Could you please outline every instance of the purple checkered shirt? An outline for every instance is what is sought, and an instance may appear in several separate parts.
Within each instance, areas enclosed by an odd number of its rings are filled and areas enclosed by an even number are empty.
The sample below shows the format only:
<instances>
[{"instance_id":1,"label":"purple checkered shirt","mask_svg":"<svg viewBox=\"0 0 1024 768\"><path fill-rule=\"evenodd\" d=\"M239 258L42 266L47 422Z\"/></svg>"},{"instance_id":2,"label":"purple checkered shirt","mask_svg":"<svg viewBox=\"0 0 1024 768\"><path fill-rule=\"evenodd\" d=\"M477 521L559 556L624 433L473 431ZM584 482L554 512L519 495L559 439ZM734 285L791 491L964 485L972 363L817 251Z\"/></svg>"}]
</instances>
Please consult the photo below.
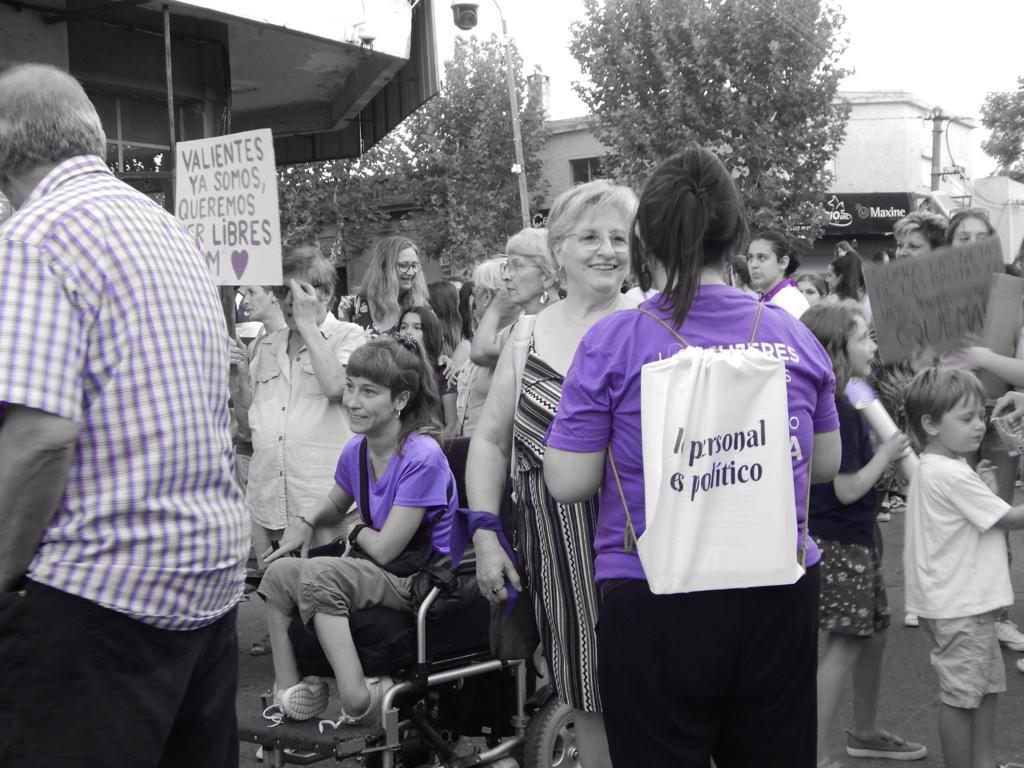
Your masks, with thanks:
<instances>
[{"instance_id":1,"label":"purple checkered shirt","mask_svg":"<svg viewBox=\"0 0 1024 768\"><path fill-rule=\"evenodd\" d=\"M60 164L42 180L24 206L0 227L0 403L24 405L75 421L81 429L64 497L28 569L29 578L160 628L186 631L212 623L236 605L242 590L249 527L241 495L233 480L228 405L229 347L217 288L196 244L184 226L147 197L115 178L97 156L78 156Z\"/></svg>"}]
</instances>

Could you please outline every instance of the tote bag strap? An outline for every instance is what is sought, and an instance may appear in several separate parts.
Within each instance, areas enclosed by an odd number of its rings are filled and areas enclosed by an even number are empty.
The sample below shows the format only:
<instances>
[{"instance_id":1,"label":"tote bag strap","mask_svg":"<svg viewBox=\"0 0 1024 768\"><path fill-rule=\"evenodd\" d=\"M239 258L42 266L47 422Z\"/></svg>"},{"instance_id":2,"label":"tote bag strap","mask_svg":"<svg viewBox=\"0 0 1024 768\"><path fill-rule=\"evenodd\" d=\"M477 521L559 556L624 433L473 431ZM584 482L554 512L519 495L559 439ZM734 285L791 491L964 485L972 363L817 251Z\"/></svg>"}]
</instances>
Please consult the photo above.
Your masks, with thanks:
<instances>
[{"instance_id":1,"label":"tote bag strap","mask_svg":"<svg viewBox=\"0 0 1024 768\"><path fill-rule=\"evenodd\" d=\"M801 546L799 562L802 568L806 571L806 556L808 548L809 532L810 498L811 494L813 459L813 449L811 456L808 462L807 484L805 502L805 516L801 542Z\"/></svg>"},{"instance_id":2,"label":"tote bag strap","mask_svg":"<svg viewBox=\"0 0 1024 768\"><path fill-rule=\"evenodd\" d=\"M369 504L369 474L367 466L368 460L368 448L365 436L359 448L359 481L360 485L358 507L362 519L365 524L372 527Z\"/></svg>"},{"instance_id":3,"label":"tote bag strap","mask_svg":"<svg viewBox=\"0 0 1024 768\"><path fill-rule=\"evenodd\" d=\"M617 467L609 445L607 452L608 457L626 518L626 524L624 533L623 546L626 553L631 553L635 550L637 539L629 511L628 504L626 500Z\"/></svg>"},{"instance_id":4,"label":"tote bag strap","mask_svg":"<svg viewBox=\"0 0 1024 768\"><path fill-rule=\"evenodd\" d=\"M765 303L763 302L758 302L757 305L752 332L748 343L752 343L756 338L762 313Z\"/></svg>"},{"instance_id":5,"label":"tote bag strap","mask_svg":"<svg viewBox=\"0 0 1024 768\"><path fill-rule=\"evenodd\" d=\"M656 321L685 346L691 346L677 331L663 320L655 315L641 308L636 308L636 311ZM753 327L749 343L753 342L756 338L759 327L759 323L764 306L764 302L758 302L754 320Z\"/></svg>"},{"instance_id":6,"label":"tote bag strap","mask_svg":"<svg viewBox=\"0 0 1024 768\"><path fill-rule=\"evenodd\" d=\"M637 308L634 310L656 321L679 341L685 346L691 346L676 330L660 318L653 314L641 308Z\"/></svg>"}]
</instances>

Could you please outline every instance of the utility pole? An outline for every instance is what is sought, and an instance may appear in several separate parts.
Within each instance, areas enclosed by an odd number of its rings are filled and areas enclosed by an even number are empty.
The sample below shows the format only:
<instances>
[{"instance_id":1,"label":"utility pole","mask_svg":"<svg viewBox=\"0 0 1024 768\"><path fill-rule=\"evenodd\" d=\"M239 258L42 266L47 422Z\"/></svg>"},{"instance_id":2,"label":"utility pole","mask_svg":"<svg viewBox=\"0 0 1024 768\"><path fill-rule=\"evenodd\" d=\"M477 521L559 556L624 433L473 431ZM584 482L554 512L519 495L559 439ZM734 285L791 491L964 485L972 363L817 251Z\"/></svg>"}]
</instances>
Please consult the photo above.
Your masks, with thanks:
<instances>
[{"instance_id":1,"label":"utility pole","mask_svg":"<svg viewBox=\"0 0 1024 768\"><path fill-rule=\"evenodd\" d=\"M931 190L936 191L940 189L940 184L942 176L941 163L942 140L943 128L943 121L950 119L937 107L933 109L931 118L933 122L932 137L931 182Z\"/></svg>"},{"instance_id":2,"label":"utility pole","mask_svg":"<svg viewBox=\"0 0 1024 768\"><path fill-rule=\"evenodd\" d=\"M498 10L501 23L505 53L506 75L513 131L513 137L516 162L514 173L516 173L518 181L521 215L524 228L529 228L531 223L525 163L520 124L520 118L517 100L512 51L512 42L505 18L497 1L493 0L494 4Z\"/></svg>"}]
</instances>

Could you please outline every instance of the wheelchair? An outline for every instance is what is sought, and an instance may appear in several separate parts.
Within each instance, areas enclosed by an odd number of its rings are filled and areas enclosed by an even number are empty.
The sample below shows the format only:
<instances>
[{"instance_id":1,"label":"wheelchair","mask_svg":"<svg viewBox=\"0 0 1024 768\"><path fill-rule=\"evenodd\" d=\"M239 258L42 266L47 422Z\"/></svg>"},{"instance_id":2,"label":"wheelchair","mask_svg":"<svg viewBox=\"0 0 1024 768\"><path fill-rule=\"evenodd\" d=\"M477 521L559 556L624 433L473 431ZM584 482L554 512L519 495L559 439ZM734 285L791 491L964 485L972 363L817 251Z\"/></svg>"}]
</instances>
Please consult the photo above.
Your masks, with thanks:
<instances>
[{"instance_id":1,"label":"wheelchair","mask_svg":"<svg viewBox=\"0 0 1024 768\"><path fill-rule=\"evenodd\" d=\"M384 768L431 766L462 768L474 766L557 768L579 765L572 710L557 700L548 686L534 691L531 659L500 660L491 655L488 637L490 605L480 596L441 618L431 616L431 607L442 595L444 584L437 580L414 614L381 608L368 609L350 617L350 627L366 676L390 675L396 684L384 694L380 722L370 726L320 726L318 719L300 722L285 719L273 726L261 714L272 702L267 678L256 685L239 685L239 739L261 745L263 764L280 768L286 765L307 765L331 759L349 767ZM334 676L318 640L295 619L289 631L302 675ZM464 468L469 439L459 438L444 445L458 485L460 504L464 504ZM459 575L476 573L471 551L458 568Z\"/></svg>"}]
</instances>

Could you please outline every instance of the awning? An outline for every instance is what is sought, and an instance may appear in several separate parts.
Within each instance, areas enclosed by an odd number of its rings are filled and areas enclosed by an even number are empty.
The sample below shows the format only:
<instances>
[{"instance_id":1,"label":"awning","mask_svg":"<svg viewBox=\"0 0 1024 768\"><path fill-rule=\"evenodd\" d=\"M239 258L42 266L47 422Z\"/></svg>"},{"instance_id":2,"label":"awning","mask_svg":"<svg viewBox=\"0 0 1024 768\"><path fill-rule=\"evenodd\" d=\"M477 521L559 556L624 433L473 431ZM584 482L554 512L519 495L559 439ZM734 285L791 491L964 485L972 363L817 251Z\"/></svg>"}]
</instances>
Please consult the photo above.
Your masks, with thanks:
<instances>
[{"instance_id":1,"label":"awning","mask_svg":"<svg viewBox=\"0 0 1024 768\"><path fill-rule=\"evenodd\" d=\"M171 17L172 45L187 49L184 69L208 67L226 59L230 86L230 131L268 127L274 132L277 162L284 164L360 156L440 89L433 18L433 0L287 0L167 0ZM133 0L0 0L1 5L38 19L23 47L8 40L0 60L37 61L38 51L66 45L72 73L94 88L127 89L155 96L164 86L155 67L148 67L150 55L162 55L162 48L136 39L125 42L125 31L136 30L143 36L163 36L162 3ZM180 93L175 72L175 98L203 98L184 83ZM207 63L194 51L209 52Z\"/></svg>"}]
</instances>

